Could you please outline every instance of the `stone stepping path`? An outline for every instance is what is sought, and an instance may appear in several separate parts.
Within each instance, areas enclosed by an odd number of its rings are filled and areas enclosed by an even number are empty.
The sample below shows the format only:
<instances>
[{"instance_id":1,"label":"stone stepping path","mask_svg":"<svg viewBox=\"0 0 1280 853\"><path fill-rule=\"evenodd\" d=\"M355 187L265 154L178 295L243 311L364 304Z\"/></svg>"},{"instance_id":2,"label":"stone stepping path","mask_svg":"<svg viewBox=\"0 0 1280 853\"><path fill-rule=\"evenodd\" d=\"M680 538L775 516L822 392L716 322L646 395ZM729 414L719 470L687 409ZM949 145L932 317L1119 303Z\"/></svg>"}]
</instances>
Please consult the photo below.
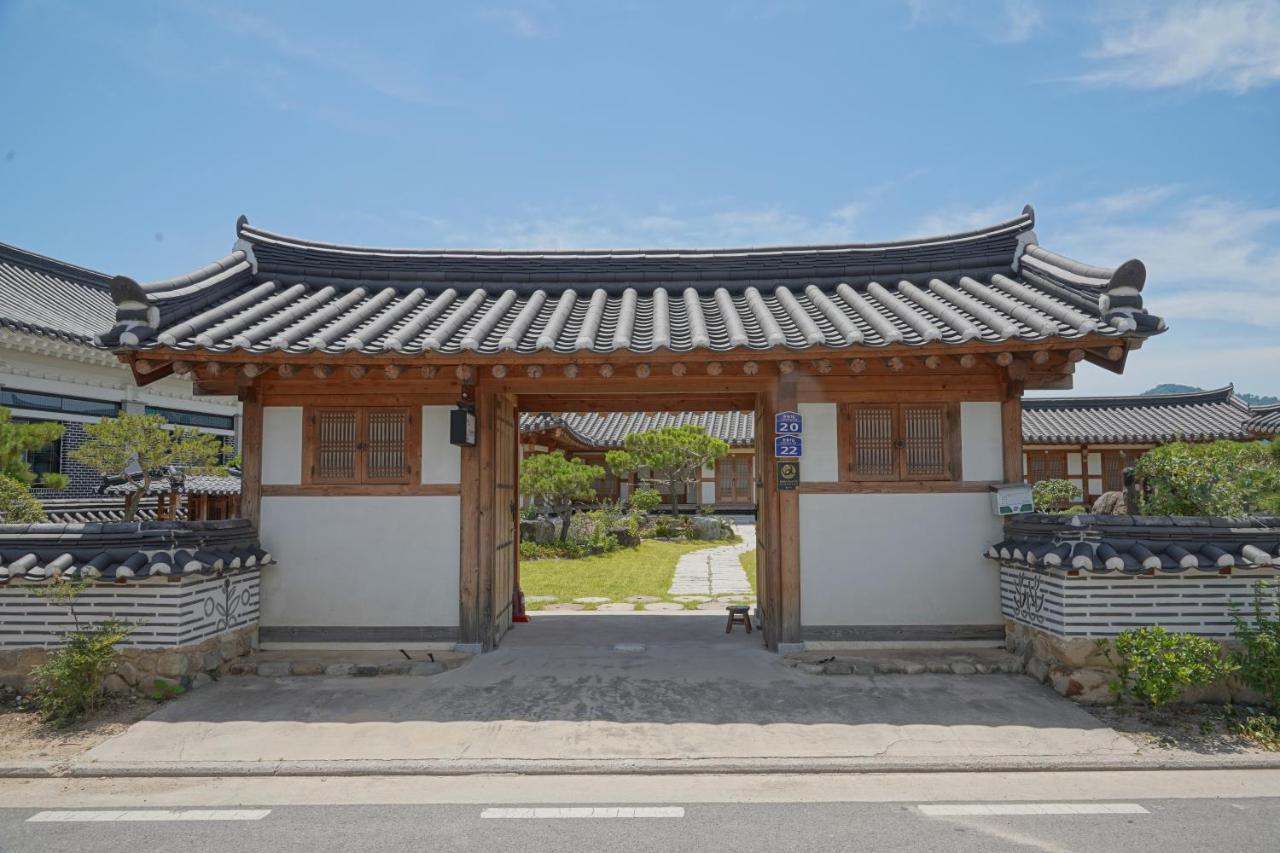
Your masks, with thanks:
<instances>
[{"instance_id":1,"label":"stone stepping path","mask_svg":"<svg viewBox=\"0 0 1280 853\"><path fill-rule=\"evenodd\" d=\"M743 541L730 545L717 546L688 553L679 559L669 594L678 600L690 596L715 596L733 594L751 594L751 587L739 558L741 554L754 550L756 543L755 525L751 523L735 523L734 528Z\"/></svg>"}]
</instances>

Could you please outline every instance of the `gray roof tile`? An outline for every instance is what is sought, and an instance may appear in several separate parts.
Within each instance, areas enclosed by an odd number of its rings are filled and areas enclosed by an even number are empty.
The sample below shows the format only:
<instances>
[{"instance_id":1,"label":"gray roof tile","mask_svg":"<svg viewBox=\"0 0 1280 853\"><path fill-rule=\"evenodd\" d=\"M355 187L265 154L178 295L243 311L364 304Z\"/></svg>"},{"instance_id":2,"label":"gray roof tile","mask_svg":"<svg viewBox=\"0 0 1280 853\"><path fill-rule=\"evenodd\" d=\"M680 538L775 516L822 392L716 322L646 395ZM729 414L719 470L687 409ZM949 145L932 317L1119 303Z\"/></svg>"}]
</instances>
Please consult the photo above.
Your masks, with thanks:
<instances>
[{"instance_id":1,"label":"gray roof tile","mask_svg":"<svg viewBox=\"0 0 1280 853\"><path fill-rule=\"evenodd\" d=\"M1162 395L1099 397L1027 398L1023 399L1023 440L1029 444L1123 443L1167 442L1179 440L1200 441L1220 439L1245 439L1250 436L1246 423L1252 414L1249 406L1234 394L1233 386L1214 390Z\"/></svg>"},{"instance_id":2,"label":"gray roof tile","mask_svg":"<svg viewBox=\"0 0 1280 853\"><path fill-rule=\"evenodd\" d=\"M1252 407L1252 413L1246 425L1251 434L1262 437L1280 436L1280 404Z\"/></svg>"},{"instance_id":3,"label":"gray roof tile","mask_svg":"<svg viewBox=\"0 0 1280 853\"><path fill-rule=\"evenodd\" d=\"M585 444L601 448L620 448L627 435L665 427L693 425L700 426L708 433L734 446L752 446L754 439L754 412L730 412L614 413L532 413L521 415L520 432L527 434L558 428L564 430Z\"/></svg>"},{"instance_id":4,"label":"gray roof tile","mask_svg":"<svg viewBox=\"0 0 1280 853\"><path fill-rule=\"evenodd\" d=\"M940 237L891 243L738 249L569 251L409 250L346 247L285 237L238 222L236 248L227 257L183 277L140 285L124 277L113 280L117 324L100 337L104 345L122 348L307 353L516 355L672 351L909 345L1104 336L1149 335L1164 330L1163 321L1143 311L1140 293L1146 276L1141 263L1132 260L1113 270L1085 266L1034 246L1034 217L1029 208L1022 216L985 229Z\"/></svg>"},{"instance_id":5,"label":"gray roof tile","mask_svg":"<svg viewBox=\"0 0 1280 853\"><path fill-rule=\"evenodd\" d=\"M108 276L0 243L0 325L24 332L77 343L90 344L95 336L116 322L117 311L110 294Z\"/></svg>"}]
</instances>

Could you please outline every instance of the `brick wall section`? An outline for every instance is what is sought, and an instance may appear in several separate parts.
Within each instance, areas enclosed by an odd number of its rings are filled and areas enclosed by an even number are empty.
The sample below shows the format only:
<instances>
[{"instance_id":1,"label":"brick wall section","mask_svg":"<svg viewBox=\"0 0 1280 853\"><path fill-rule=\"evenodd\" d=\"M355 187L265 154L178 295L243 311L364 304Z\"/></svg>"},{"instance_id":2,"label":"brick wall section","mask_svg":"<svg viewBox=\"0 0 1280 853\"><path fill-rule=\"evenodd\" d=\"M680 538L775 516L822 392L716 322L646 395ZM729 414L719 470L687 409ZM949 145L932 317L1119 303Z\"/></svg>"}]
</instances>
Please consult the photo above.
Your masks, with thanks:
<instances>
[{"instance_id":1,"label":"brick wall section","mask_svg":"<svg viewBox=\"0 0 1280 853\"><path fill-rule=\"evenodd\" d=\"M151 581L128 585L96 584L86 589L76 601L76 612L81 625L115 618L138 625L122 646L141 648L167 648L191 644L258 623L260 571L254 569L220 577L186 579L179 581ZM0 589L0 648L56 646L75 623L68 610L34 594L29 586L13 585Z\"/></svg>"},{"instance_id":2,"label":"brick wall section","mask_svg":"<svg viewBox=\"0 0 1280 853\"><path fill-rule=\"evenodd\" d=\"M1186 632L1225 640L1233 635L1232 607L1245 612L1251 607L1255 585L1259 579L1276 579L1280 571L1262 570L1222 575L1198 572L1175 575L1128 576L1118 574L1069 576L1064 573L1042 573L1003 567L1000 574L1002 611L1006 618L1062 638L1113 638L1126 629L1159 625L1172 632Z\"/></svg>"},{"instance_id":3,"label":"brick wall section","mask_svg":"<svg viewBox=\"0 0 1280 853\"><path fill-rule=\"evenodd\" d=\"M101 478L97 472L73 460L69 454L84 443L88 437L82 422L61 422L65 428L61 443L60 456L61 472L70 478L70 484L66 489L58 491L36 488L31 491L38 499L61 498L89 498L96 497Z\"/></svg>"}]
</instances>

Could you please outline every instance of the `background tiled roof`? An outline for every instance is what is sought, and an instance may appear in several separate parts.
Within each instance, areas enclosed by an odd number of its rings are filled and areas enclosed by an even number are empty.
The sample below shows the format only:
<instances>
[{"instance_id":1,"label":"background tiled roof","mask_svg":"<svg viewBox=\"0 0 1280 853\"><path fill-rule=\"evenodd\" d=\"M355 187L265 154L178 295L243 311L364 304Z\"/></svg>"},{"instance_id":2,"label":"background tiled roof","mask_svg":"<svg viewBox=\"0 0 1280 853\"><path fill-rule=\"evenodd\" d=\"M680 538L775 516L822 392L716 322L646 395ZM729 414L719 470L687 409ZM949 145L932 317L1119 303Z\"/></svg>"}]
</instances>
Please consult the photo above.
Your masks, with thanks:
<instances>
[{"instance_id":1,"label":"background tiled roof","mask_svg":"<svg viewBox=\"0 0 1280 853\"><path fill-rule=\"evenodd\" d=\"M678 412L674 413L539 413L522 415L520 425L521 433L532 433L558 427L564 429L584 443L601 448L621 447L626 436L630 434L670 426L696 425L733 446L751 446L754 440L754 412Z\"/></svg>"},{"instance_id":2,"label":"background tiled roof","mask_svg":"<svg viewBox=\"0 0 1280 853\"><path fill-rule=\"evenodd\" d=\"M1081 264L1035 246L1031 209L1015 219L972 232L892 243L709 250L627 250L558 252L393 250L338 246L282 236L238 222L236 247L230 255L186 276L145 284L116 278L117 325L100 338L106 346L235 352L518 355L711 350L912 345L1154 334L1164 329L1163 321L1143 311L1141 293L1146 269L1136 260L1111 270Z\"/></svg>"},{"instance_id":3,"label":"background tiled roof","mask_svg":"<svg viewBox=\"0 0 1280 853\"><path fill-rule=\"evenodd\" d=\"M115 322L116 308L110 294L108 276L0 243L0 325L21 331L79 343L90 344L94 337Z\"/></svg>"},{"instance_id":4,"label":"background tiled roof","mask_svg":"<svg viewBox=\"0 0 1280 853\"><path fill-rule=\"evenodd\" d=\"M1259 436L1280 436L1280 404L1253 407L1251 416L1247 424L1248 431Z\"/></svg>"},{"instance_id":5,"label":"background tiled roof","mask_svg":"<svg viewBox=\"0 0 1280 853\"><path fill-rule=\"evenodd\" d=\"M1164 395L1075 398L1024 398L1023 403L1023 440L1029 444L1155 442L1183 440L1245 439L1249 436L1246 422L1252 414L1247 404L1234 394L1233 387L1229 385L1221 389Z\"/></svg>"}]
</instances>

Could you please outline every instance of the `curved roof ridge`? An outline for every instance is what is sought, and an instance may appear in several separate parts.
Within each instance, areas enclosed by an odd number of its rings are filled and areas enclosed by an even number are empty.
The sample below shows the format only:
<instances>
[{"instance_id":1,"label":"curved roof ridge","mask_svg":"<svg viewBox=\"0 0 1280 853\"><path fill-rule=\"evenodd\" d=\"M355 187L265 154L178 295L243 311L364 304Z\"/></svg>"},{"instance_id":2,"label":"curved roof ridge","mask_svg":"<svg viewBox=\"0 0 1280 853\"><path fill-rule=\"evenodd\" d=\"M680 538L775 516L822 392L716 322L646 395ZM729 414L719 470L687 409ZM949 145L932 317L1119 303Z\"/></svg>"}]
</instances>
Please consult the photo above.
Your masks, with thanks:
<instances>
[{"instance_id":1,"label":"curved roof ridge","mask_svg":"<svg viewBox=\"0 0 1280 853\"><path fill-rule=\"evenodd\" d=\"M735 256L856 252L936 246L977 241L985 238L1027 231L1035 226L1034 212L1029 204L1018 216L991 225L964 231L896 240L848 243L743 246L739 247L631 248L620 247L596 249L524 249L464 248L442 249L356 246L294 237L254 226L242 215L237 223L237 236L252 243L256 239L282 246L356 255L462 259L471 257L492 258L597 258L642 256L649 257L678 257Z\"/></svg>"},{"instance_id":2,"label":"curved roof ridge","mask_svg":"<svg viewBox=\"0 0 1280 853\"><path fill-rule=\"evenodd\" d=\"M1161 394L1115 395L1083 397L1025 397L1022 402L1023 409L1034 408L1050 409L1055 408L1073 408L1110 406L1152 406L1176 404L1217 403L1232 401L1244 402L1234 393L1234 384L1230 383L1220 388Z\"/></svg>"},{"instance_id":3,"label":"curved roof ridge","mask_svg":"<svg viewBox=\"0 0 1280 853\"><path fill-rule=\"evenodd\" d=\"M49 257L36 252L0 242L0 260L9 260L23 266L36 268L48 273L64 277L77 283L101 287L105 289L109 287L111 276L105 273L84 267L65 261Z\"/></svg>"}]
</instances>

